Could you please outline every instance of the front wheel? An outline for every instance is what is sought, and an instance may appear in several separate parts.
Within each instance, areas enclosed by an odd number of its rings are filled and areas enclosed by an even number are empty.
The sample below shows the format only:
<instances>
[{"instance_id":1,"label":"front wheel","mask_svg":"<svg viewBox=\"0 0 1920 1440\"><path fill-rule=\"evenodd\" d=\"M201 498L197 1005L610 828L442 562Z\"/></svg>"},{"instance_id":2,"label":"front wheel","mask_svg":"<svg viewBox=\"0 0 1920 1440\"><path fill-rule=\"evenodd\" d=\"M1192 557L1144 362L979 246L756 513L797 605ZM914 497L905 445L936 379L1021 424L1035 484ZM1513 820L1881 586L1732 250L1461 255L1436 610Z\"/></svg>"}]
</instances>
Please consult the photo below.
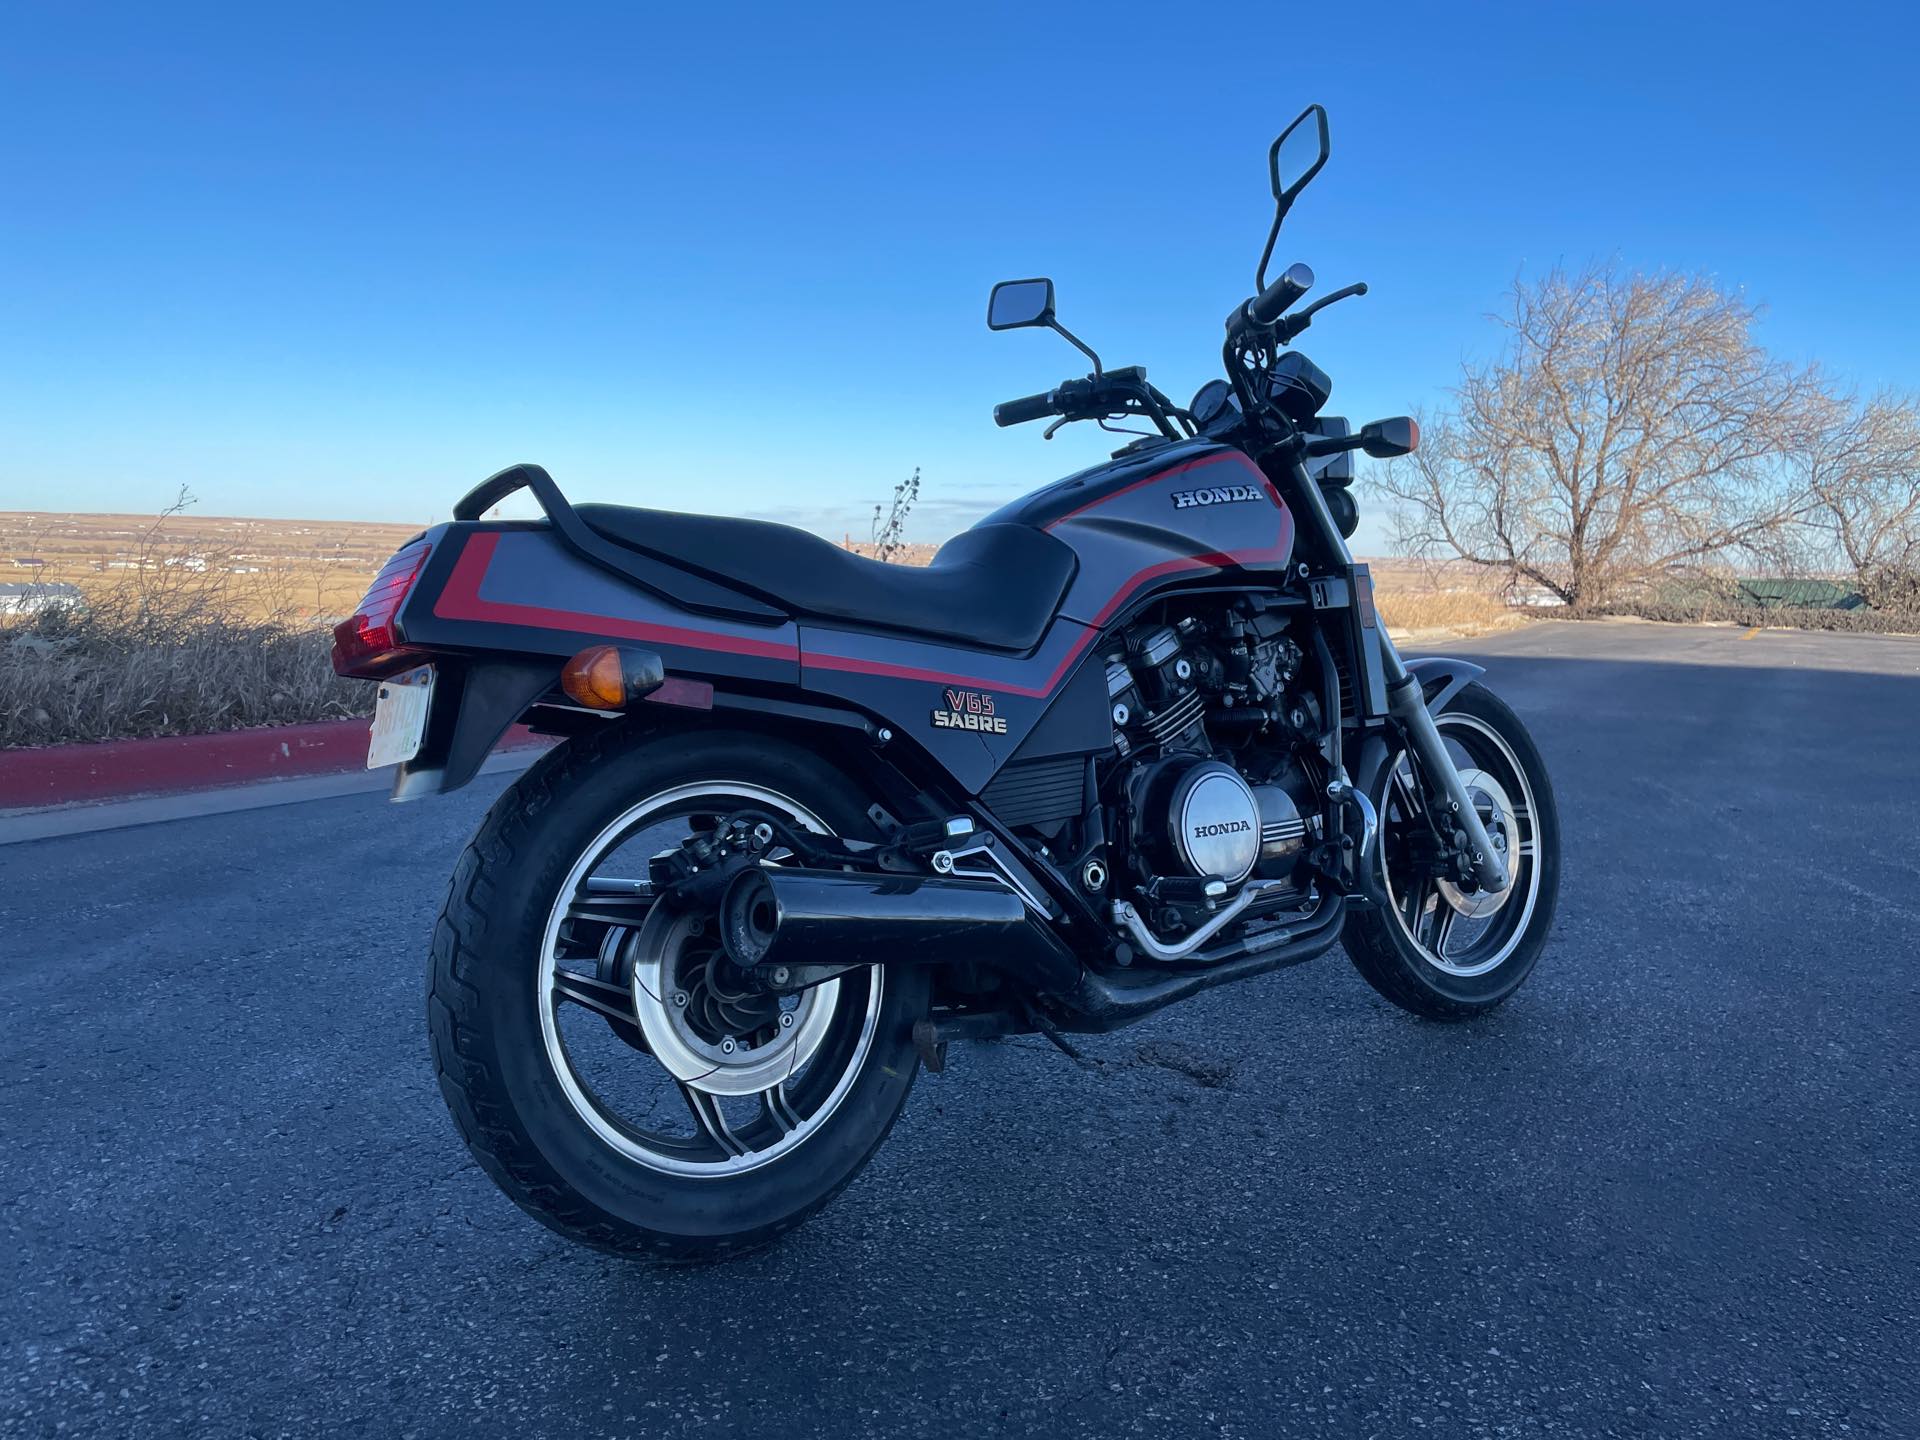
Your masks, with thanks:
<instances>
[{"instance_id":1,"label":"front wheel","mask_svg":"<svg viewBox=\"0 0 1920 1440\"><path fill-rule=\"evenodd\" d=\"M1511 883L1493 894L1469 888L1446 875L1411 759L1404 750L1392 757L1372 795L1381 824L1373 862L1383 904L1352 913L1343 934L1344 945L1360 974L1384 997L1414 1014L1433 1019L1462 1019L1490 1009L1511 995L1529 975L1545 943L1556 904L1560 865L1560 835L1555 801L1542 757L1517 715L1486 687L1470 682L1433 718L1494 846L1504 853Z\"/></svg>"},{"instance_id":2,"label":"front wheel","mask_svg":"<svg viewBox=\"0 0 1920 1440\"><path fill-rule=\"evenodd\" d=\"M429 1005L431 1044L444 1097L472 1153L508 1197L555 1231L598 1248L682 1260L715 1258L756 1248L803 1221L845 1187L880 1145L905 1101L918 1068L910 1031L928 1003L924 976L867 966L790 996L759 990L726 956L712 912L653 899L649 858L682 850L711 865L729 834L802 830L875 839L856 784L817 755L767 737L720 733L658 737L613 729L554 751L501 796L459 863L434 940ZM778 864L789 853L774 844L759 858Z\"/></svg>"}]
</instances>

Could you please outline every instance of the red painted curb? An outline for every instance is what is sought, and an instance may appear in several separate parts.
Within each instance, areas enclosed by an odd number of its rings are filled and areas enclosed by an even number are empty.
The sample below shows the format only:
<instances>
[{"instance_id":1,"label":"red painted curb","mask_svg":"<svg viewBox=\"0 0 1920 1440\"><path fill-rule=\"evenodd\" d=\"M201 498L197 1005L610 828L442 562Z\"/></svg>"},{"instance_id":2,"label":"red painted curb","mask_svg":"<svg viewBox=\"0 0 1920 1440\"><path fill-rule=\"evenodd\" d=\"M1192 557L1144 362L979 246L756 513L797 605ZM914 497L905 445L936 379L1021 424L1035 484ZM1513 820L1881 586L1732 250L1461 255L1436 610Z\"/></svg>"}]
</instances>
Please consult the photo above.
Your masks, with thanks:
<instances>
[{"instance_id":1,"label":"red painted curb","mask_svg":"<svg viewBox=\"0 0 1920 1440\"><path fill-rule=\"evenodd\" d=\"M348 772L365 768L370 722L362 718L341 721L266 727L208 735L169 737L8 750L0 750L0 809L31 808L217 788L271 779ZM496 748L506 749L545 741L514 725Z\"/></svg>"}]
</instances>

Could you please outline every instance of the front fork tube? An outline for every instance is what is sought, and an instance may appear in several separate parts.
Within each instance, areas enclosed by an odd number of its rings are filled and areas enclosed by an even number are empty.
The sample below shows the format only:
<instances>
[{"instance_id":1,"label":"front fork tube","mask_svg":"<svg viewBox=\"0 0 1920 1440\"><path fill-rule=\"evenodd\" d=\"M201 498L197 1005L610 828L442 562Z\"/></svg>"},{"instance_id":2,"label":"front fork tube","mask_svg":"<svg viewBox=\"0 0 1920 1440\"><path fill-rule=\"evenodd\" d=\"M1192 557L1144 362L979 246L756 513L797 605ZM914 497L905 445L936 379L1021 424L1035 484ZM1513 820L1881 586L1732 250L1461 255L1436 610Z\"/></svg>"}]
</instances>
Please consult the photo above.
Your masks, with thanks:
<instances>
[{"instance_id":1,"label":"front fork tube","mask_svg":"<svg viewBox=\"0 0 1920 1440\"><path fill-rule=\"evenodd\" d=\"M1467 839L1473 879L1482 890L1496 893L1508 887L1508 873L1464 787L1428 709L1418 679L1410 673L1383 626L1376 631L1386 685L1388 711L1406 737L1421 773L1441 794L1427 797L1429 803L1437 802ZM1292 496L1304 511L1304 527L1315 534L1325 552L1350 568L1353 559L1318 486L1305 469L1297 439L1280 451Z\"/></svg>"},{"instance_id":2,"label":"front fork tube","mask_svg":"<svg viewBox=\"0 0 1920 1440\"><path fill-rule=\"evenodd\" d=\"M1409 672L1384 628L1377 635L1385 674L1388 713L1398 724L1418 762L1419 771L1441 794L1427 797L1430 804L1436 800L1466 837L1473 879L1482 891L1500 892L1509 884L1508 872L1460 778L1426 703L1418 677Z\"/></svg>"}]
</instances>

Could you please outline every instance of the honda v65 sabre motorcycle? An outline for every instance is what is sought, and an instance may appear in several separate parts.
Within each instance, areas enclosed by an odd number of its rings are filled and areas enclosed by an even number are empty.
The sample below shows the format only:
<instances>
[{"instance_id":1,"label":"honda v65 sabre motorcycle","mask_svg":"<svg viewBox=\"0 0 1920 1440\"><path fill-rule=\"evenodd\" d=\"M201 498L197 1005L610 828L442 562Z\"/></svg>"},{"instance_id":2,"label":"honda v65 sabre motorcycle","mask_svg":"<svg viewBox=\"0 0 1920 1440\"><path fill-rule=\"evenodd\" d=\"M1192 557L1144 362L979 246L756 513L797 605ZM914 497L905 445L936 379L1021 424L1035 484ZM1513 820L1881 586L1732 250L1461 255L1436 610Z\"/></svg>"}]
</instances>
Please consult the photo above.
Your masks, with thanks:
<instances>
[{"instance_id":1,"label":"honda v65 sabre motorcycle","mask_svg":"<svg viewBox=\"0 0 1920 1440\"><path fill-rule=\"evenodd\" d=\"M502 794L458 863L431 948L431 1048L446 1101L473 1154L509 1197L559 1233L610 1250L685 1259L745 1251L802 1222L847 1184L884 1140L922 1064L939 1071L953 1039L1111 1031L1207 989L1315 958L1339 941L1379 993L1422 1017L1469 1017L1510 996L1534 966L1552 921L1560 864L1556 808L1540 755L1516 716L1459 660L1403 661L1378 622L1368 570L1350 557L1352 452L1407 454L1418 440L1409 419L1350 425L1323 413L1331 382L1288 343L1356 284L1297 310L1313 279L1302 264L1266 275L1286 212L1329 155L1325 111L1311 106L1268 154L1276 211L1251 298L1227 318L1225 374L1178 408L1136 368L1108 369L1056 320L1050 280L995 286L989 327L1051 327L1093 359L1092 374L996 408L997 423L1131 420L1153 427L1102 464L1026 496L949 541L923 570L878 563L779 524L569 502L537 465L503 470L391 558L354 616L336 628L335 668L381 682L368 764L398 764L396 799L463 786L512 722L564 739ZM524 487L546 513L538 523L479 518Z\"/></svg>"}]
</instances>

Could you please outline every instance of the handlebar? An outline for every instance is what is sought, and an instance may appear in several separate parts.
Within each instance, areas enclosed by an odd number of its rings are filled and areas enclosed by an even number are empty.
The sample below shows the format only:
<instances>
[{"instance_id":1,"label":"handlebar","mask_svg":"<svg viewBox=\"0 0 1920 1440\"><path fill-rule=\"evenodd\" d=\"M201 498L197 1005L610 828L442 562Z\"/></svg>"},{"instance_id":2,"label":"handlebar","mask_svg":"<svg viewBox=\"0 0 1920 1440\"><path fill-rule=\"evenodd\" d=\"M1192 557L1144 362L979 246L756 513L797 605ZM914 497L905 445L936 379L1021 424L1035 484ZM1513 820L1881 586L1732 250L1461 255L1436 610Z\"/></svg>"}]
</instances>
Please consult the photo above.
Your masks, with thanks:
<instances>
[{"instance_id":1,"label":"handlebar","mask_svg":"<svg viewBox=\"0 0 1920 1440\"><path fill-rule=\"evenodd\" d=\"M1058 413L1054 391L1026 396L998 404L994 408L993 415L996 425L1004 427L1039 419Z\"/></svg>"},{"instance_id":2,"label":"handlebar","mask_svg":"<svg viewBox=\"0 0 1920 1440\"><path fill-rule=\"evenodd\" d=\"M1144 367L1132 366L1097 372L1083 379L1064 381L1049 392L1019 398L994 406L995 423L1002 427L1056 415L1068 421L1131 416L1149 418L1169 440L1182 438L1182 433L1173 426L1172 417L1186 418L1171 401L1148 381Z\"/></svg>"},{"instance_id":3,"label":"handlebar","mask_svg":"<svg viewBox=\"0 0 1920 1440\"><path fill-rule=\"evenodd\" d=\"M1304 309L1288 317L1278 328L1279 340L1284 344L1309 327L1315 314L1341 299L1367 295L1369 286L1364 282L1358 282L1327 295Z\"/></svg>"},{"instance_id":4,"label":"handlebar","mask_svg":"<svg viewBox=\"0 0 1920 1440\"><path fill-rule=\"evenodd\" d=\"M1294 303L1312 287L1315 278L1311 269L1302 262L1291 265L1270 285L1244 307L1246 315L1253 324L1264 326L1271 325Z\"/></svg>"}]
</instances>

